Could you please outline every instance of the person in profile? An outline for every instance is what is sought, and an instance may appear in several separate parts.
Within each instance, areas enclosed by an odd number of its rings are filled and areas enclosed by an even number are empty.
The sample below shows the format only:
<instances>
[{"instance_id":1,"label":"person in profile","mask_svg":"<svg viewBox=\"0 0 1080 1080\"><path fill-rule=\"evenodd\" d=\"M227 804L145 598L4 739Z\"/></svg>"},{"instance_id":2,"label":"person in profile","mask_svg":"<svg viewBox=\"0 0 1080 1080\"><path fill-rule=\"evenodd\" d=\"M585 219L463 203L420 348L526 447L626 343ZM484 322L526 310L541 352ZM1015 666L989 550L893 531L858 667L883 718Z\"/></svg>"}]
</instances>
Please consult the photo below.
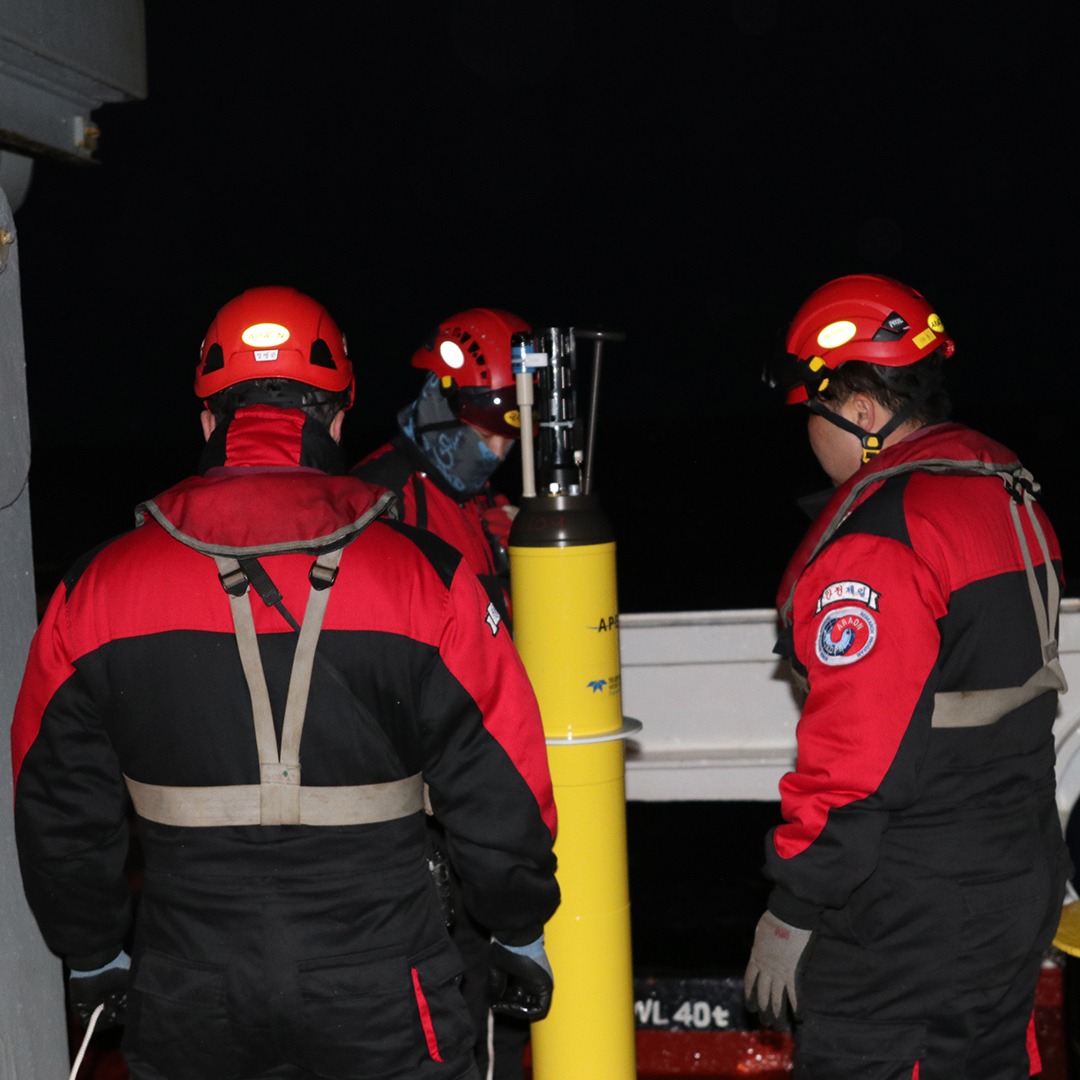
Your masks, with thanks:
<instances>
[{"instance_id":1,"label":"person in profile","mask_svg":"<svg viewBox=\"0 0 1080 1080\"><path fill-rule=\"evenodd\" d=\"M1058 693L1066 690L1056 640L1061 571L1059 543L1037 499L1038 486L1008 448L950 419L943 377L955 347L934 307L917 291L893 279L869 274L837 278L813 292L795 315L770 381L807 408L810 447L835 488L795 553L778 592L782 631L779 647L806 693L797 732L797 764L779 783L783 822L767 836L765 873L774 885L756 932L744 983L748 1004L768 1026L785 1026L795 1017L795 1077L841 1080L948 1080L1025 1077L1039 1070L1032 1020L1040 962L1058 924L1069 863L1055 801L1054 722Z\"/></svg>"}]
</instances>

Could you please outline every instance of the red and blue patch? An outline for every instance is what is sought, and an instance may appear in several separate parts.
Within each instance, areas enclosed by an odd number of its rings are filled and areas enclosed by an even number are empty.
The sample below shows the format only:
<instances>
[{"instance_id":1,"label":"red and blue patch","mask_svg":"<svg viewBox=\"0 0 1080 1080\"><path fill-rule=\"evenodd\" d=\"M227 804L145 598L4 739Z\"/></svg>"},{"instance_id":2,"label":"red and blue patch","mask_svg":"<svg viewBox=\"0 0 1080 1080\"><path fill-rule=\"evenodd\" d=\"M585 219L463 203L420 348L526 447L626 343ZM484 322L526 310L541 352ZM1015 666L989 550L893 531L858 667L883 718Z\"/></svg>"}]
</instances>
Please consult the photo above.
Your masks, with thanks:
<instances>
[{"instance_id":1,"label":"red and blue patch","mask_svg":"<svg viewBox=\"0 0 1080 1080\"><path fill-rule=\"evenodd\" d=\"M876 644L877 630L875 618L867 608L850 606L828 611L819 625L816 641L817 658L823 663L832 666L840 666L854 663L867 655Z\"/></svg>"}]
</instances>

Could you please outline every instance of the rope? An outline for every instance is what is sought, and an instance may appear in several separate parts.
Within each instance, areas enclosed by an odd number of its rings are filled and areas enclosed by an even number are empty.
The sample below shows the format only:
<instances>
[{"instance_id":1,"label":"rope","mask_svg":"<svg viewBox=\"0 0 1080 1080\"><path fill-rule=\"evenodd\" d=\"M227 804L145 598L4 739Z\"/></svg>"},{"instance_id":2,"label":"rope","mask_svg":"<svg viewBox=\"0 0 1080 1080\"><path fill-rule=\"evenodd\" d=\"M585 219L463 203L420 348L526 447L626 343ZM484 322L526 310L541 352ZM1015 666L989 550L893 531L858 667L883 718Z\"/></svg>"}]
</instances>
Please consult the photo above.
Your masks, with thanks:
<instances>
[{"instance_id":1,"label":"rope","mask_svg":"<svg viewBox=\"0 0 1080 1080\"><path fill-rule=\"evenodd\" d=\"M94 1010L89 1020L86 1031L70 1072L69 1080L76 1080L79 1069L81 1065L99 1017L104 1009L106 1003L102 1002Z\"/></svg>"}]
</instances>

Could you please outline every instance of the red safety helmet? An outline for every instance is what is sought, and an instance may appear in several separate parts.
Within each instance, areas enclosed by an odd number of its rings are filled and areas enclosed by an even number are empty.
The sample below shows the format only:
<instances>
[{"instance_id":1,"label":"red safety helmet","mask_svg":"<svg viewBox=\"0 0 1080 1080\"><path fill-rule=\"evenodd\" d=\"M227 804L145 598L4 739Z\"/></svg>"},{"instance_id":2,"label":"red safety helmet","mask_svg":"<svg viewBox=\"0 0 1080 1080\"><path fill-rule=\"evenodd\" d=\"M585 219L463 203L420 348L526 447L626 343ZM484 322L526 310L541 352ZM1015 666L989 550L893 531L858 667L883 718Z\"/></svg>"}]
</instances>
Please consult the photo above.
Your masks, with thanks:
<instances>
[{"instance_id":1,"label":"red safety helmet","mask_svg":"<svg viewBox=\"0 0 1080 1080\"><path fill-rule=\"evenodd\" d=\"M427 341L413 355L412 366L433 372L438 376L452 411L459 420L492 433L514 438L520 437L520 424L511 354L511 340L514 333L530 333L530 326L516 315L497 309L473 308L453 316L441 323Z\"/></svg>"},{"instance_id":2,"label":"red safety helmet","mask_svg":"<svg viewBox=\"0 0 1080 1080\"><path fill-rule=\"evenodd\" d=\"M814 291L799 308L789 327L786 340L786 357L768 375L769 384L784 386L789 404L809 401L828 386L830 372L853 360L888 367L904 367L915 363L940 348L945 359L955 351L954 341L946 332L939 316L920 293L897 280L877 275L851 275L835 279Z\"/></svg>"},{"instance_id":3,"label":"red safety helmet","mask_svg":"<svg viewBox=\"0 0 1080 1080\"><path fill-rule=\"evenodd\" d=\"M249 289L223 306L215 317L203 341L195 381L195 393L204 400L244 381L265 378L280 378L325 391L348 394L348 405L353 404L354 376L344 336L324 307L312 298L290 287L267 286Z\"/></svg>"}]
</instances>

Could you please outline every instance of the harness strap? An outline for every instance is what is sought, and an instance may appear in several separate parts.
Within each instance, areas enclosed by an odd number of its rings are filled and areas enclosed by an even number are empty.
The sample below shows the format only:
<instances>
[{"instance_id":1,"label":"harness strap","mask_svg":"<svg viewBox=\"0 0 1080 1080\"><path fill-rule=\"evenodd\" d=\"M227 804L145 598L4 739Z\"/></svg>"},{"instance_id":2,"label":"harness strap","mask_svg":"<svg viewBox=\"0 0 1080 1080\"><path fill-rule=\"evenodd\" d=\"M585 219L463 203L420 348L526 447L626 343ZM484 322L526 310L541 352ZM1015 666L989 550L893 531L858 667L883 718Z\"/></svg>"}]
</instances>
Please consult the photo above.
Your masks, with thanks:
<instances>
[{"instance_id":1,"label":"harness strap","mask_svg":"<svg viewBox=\"0 0 1080 1080\"><path fill-rule=\"evenodd\" d=\"M280 771L281 767L270 699L261 658L247 588L241 593L234 583L228 592L237 645L250 696L260 770L260 791L263 782L272 783L274 773ZM243 574L236 558L219 556L215 560L223 583L237 581L237 574ZM298 768L294 783L299 784ZM269 809L270 797L268 793L267 801Z\"/></svg>"},{"instance_id":2,"label":"harness strap","mask_svg":"<svg viewBox=\"0 0 1080 1080\"><path fill-rule=\"evenodd\" d=\"M856 501L866 488L904 474L918 471L944 475L997 476L1004 484L1010 496L1010 511L1018 540L1039 635L1043 664L1022 686L983 690L935 693L932 728L966 728L988 726L1048 691L1067 693L1068 687L1058 654L1058 644L1054 631L1060 599L1060 586L1054 570L1044 531L1034 511L1033 494L1039 489L1030 472L1020 466L1004 467L976 460L928 459L905 463L870 473L854 484L817 541L807 561L807 566L829 542L846 519ZM1044 603L1019 512L1021 502L1041 550L1047 580L1047 595ZM795 583L779 613L783 622L789 624L795 589Z\"/></svg>"},{"instance_id":3,"label":"harness strap","mask_svg":"<svg viewBox=\"0 0 1080 1080\"><path fill-rule=\"evenodd\" d=\"M283 608L279 591L257 559L214 555L222 583L229 596L236 640L251 700L261 782L249 785L195 786L154 785L124 777L136 811L143 818L171 826L196 827L259 825L302 825L325 826L366 824L401 819L425 808L425 786L419 773L397 781L353 786L301 786L300 748L317 645L343 548L320 554L309 571L310 590L303 620L299 627ZM299 630L289 683L279 750L267 684L260 654L248 586L249 578L264 602L282 610L291 626Z\"/></svg>"},{"instance_id":4,"label":"harness strap","mask_svg":"<svg viewBox=\"0 0 1080 1080\"><path fill-rule=\"evenodd\" d=\"M973 691L944 692L935 694L931 726L935 728L967 728L988 726L1048 691L1066 692L1067 686L1059 665L1049 664L1041 668L1020 687Z\"/></svg>"},{"instance_id":5,"label":"harness strap","mask_svg":"<svg viewBox=\"0 0 1080 1080\"><path fill-rule=\"evenodd\" d=\"M1052 571L1052 564L1044 532L1033 510L1033 501L1029 491L1024 487L1022 497L1026 513L1038 542L1046 570L1047 594L1045 609L1035 573L1025 533L1020 520L1016 497L1010 503L1010 509L1022 552L1029 589L1039 629L1044 664L1058 662L1058 647L1052 629L1059 606L1060 590L1058 578Z\"/></svg>"},{"instance_id":6,"label":"harness strap","mask_svg":"<svg viewBox=\"0 0 1080 1080\"><path fill-rule=\"evenodd\" d=\"M260 823L267 825L301 824L300 784L301 772L299 751L305 717L316 648L330 593L324 579L335 577L343 547L318 556L314 565L320 568L320 582L313 580L294 655L279 751L268 690L251 609L250 590L242 594L236 588L228 592L238 648L251 699L260 771ZM214 556L223 582L233 579L238 569L248 570L233 556ZM260 594L264 599L268 587L280 596L260 564Z\"/></svg>"},{"instance_id":7,"label":"harness strap","mask_svg":"<svg viewBox=\"0 0 1080 1080\"><path fill-rule=\"evenodd\" d=\"M985 475L1010 476L1000 468L978 460L943 459L939 458L905 462L864 474L854 483L817 540L805 563L809 565L830 541L852 510L856 502L866 489L872 485L881 484L897 476L915 472L949 475ZM779 612L782 622L789 623L798 577L797 576Z\"/></svg>"},{"instance_id":8,"label":"harness strap","mask_svg":"<svg viewBox=\"0 0 1080 1080\"><path fill-rule=\"evenodd\" d=\"M237 559L238 567L245 579L245 588L234 595L243 595L248 583L253 587L266 606L275 608L295 632L299 633L301 628L284 604L282 594L257 558L251 557ZM225 583L225 575L222 574L223 587L232 597L234 593ZM236 579L230 575L230 580Z\"/></svg>"},{"instance_id":9,"label":"harness strap","mask_svg":"<svg viewBox=\"0 0 1080 1080\"><path fill-rule=\"evenodd\" d=\"M190 787L146 784L124 776L137 814L142 818L170 826L196 827L266 825L262 784ZM299 819L295 824L315 826L341 826L379 823L407 817L425 808L424 787L420 773L400 780L356 786L298 787Z\"/></svg>"},{"instance_id":10,"label":"harness strap","mask_svg":"<svg viewBox=\"0 0 1080 1080\"><path fill-rule=\"evenodd\" d=\"M1001 474L1010 493L1010 510L1020 547L1039 635L1043 665L1022 686L978 691L935 693L932 728L969 728L989 725L1048 691L1067 692L1068 686L1058 655L1058 646L1053 630L1060 597L1059 582L1054 572L1044 531L1034 511L1030 488L1030 475L1025 472L1017 474ZM1047 582L1047 598L1043 601L1018 507L1022 502L1043 556Z\"/></svg>"},{"instance_id":11,"label":"harness strap","mask_svg":"<svg viewBox=\"0 0 1080 1080\"><path fill-rule=\"evenodd\" d=\"M330 586L335 579L343 548L318 557L309 574L311 587L294 655L282 732L280 759L282 763L295 761L298 773L300 746L306 713L316 649L330 595Z\"/></svg>"}]
</instances>

